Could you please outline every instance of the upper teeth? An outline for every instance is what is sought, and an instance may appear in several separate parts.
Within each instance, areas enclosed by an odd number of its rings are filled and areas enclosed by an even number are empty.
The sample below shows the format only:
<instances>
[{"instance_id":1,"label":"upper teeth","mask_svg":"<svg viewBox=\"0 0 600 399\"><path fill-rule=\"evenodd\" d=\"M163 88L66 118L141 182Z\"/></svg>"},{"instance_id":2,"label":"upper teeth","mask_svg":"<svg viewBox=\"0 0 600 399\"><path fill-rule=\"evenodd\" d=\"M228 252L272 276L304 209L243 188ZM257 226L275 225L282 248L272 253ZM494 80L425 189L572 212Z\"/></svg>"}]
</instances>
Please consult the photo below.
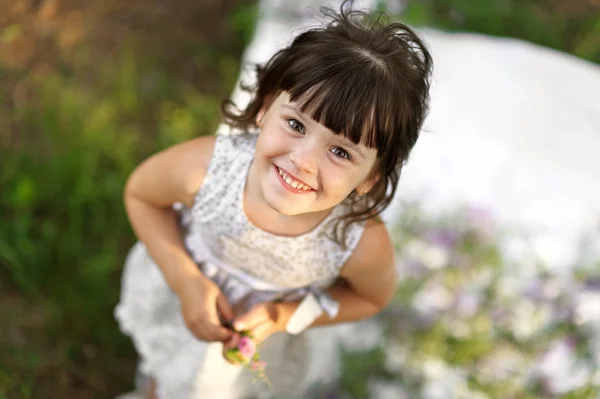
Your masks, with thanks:
<instances>
[{"instance_id":1,"label":"upper teeth","mask_svg":"<svg viewBox=\"0 0 600 399\"><path fill-rule=\"evenodd\" d=\"M311 189L311 188L293 179L282 170L278 168L277 168L280 175L286 183L294 188L306 191Z\"/></svg>"}]
</instances>

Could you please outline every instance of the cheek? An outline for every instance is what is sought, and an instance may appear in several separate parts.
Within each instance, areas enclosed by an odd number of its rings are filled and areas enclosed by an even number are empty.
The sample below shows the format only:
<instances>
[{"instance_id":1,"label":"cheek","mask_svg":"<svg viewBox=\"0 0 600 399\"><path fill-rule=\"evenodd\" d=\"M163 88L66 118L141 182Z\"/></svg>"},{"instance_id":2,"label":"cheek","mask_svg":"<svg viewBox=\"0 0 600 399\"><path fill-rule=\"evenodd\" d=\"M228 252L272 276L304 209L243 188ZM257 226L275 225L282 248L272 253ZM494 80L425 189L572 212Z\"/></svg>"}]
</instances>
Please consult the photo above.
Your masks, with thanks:
<instances>
[{"instance_id":1,"label":"cheek","mask_svg":"<svg viewBox=\"0 0 600 399\"><path fill-rule=\"evenodd\" d=\"M357 175L348 171L345 171L340 168L331 168L323 174L325 176L323 184L328 192L332 195L347 196L358 185L359 181Z\"/></svg>"},{"instance_id":2,"label":"cheek","mask_svg":"<svg viewBox=\"0 0 600 399\"><path fill-rule=\"evenodd\" d=\"M261 136L257 144L257 150L259 150L268 157L273 157L279 155L288 151L289 145L289 141L282 132L274 131L265 131L261 132Z\"/></svg>"}]
</instances>

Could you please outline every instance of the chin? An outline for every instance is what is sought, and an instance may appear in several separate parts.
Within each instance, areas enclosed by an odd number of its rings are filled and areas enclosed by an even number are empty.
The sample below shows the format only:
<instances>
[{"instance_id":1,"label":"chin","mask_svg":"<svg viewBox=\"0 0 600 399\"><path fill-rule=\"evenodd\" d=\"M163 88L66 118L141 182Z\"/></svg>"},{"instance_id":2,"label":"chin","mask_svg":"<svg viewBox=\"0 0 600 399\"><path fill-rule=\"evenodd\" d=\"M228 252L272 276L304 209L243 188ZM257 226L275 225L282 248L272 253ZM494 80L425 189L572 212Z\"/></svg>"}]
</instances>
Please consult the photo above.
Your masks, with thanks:
<instances>
[{"instance_id":1,"label":"chin","mask_svg":"<svg viewBox=\"0 0 600 399\"><path fill-rule=\"evenodd\" d=\"M288 204L280 203L283 201L271 201L267 199L266 201L270 208L277 212L278 213L285 216L295 216L300 214L304 212L299 211L296 207L295 207Z\"/></svg>"},{"instance_id":2,"label":"chin","mask_svg":"<svg viewBox=\"0 0 600 399\"><path fill-rule=\"evenodd\" d=\"M305 212L298 206L298 202L292 198L287 198L278 194L275 190L271 190L273 188L268 186L262 189L262 197L265 203L273 210L278 213L282 215L289 216L295 216Z\"/></svg>"}]
</instances>

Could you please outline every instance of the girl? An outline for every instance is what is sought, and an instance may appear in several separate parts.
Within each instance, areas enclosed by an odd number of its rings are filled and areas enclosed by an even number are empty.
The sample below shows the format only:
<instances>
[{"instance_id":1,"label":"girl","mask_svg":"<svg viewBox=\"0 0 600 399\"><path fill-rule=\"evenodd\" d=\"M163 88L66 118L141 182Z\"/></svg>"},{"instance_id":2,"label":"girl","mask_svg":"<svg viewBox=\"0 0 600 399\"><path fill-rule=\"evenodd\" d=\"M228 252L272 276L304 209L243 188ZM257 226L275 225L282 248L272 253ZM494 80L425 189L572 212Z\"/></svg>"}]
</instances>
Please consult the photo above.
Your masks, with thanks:
<instances>
[{"instance_id":1,"label":"girl","mask_svg":"<svg viewBox=\"0 0 600 399\"><path fill-rule=\"evenodd\" d=\"M248 107L238 111L229 100L223 106L224 121L216 136L205 136L177 145L146 160L132 174L125 188L125 207L138 240L127 259L116 316L123 331L131 337L141 357L141 372L152 380L147 396L166 399L280 397L284 394L317 398L335 384L337 363L334 327L320 327L363 319L379 313L392 298L396 282L392 243L378 216L394 197L401 169L417 139L427 109L431 59L423 43L411 29L399 23L387 25L360 12L342 10L339 14L326 9L327 24L299 35L290 46L276 53L265 66L257 68L257 84ZM247 369L226 362L220 351L238 345L241 330L248 330L260 346L271 388L253 382Z\"/></svg>"}]
</instances>

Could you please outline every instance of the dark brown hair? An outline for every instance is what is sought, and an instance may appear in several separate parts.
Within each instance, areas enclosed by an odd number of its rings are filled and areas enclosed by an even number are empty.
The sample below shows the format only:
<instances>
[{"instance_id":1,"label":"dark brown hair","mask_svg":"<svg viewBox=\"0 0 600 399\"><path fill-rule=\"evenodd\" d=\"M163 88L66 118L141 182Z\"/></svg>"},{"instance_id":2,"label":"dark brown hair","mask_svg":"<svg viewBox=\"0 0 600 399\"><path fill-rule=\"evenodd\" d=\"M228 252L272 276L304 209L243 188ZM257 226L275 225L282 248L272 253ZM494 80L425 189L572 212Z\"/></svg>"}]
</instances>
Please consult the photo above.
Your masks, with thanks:
<instances>
[{"instance_id":1,"label":"dark brown hair","mask_svg":"<svg viewBox=\"0 0 600 399\"><path fill-rule=\"evenodd\" d=\"M428 107L432 59L424 43L412 29L401 23L388 23L382 13L370 14L359 11L345 11L343 5L339 13L329 8L321 9L326 22L297 36L289 46L279 51L263 66L256 66L257 86L243 88L254 92L254 97L244 110L237 110L231 100L224 101L222 108L225 121L235 127L243 129L255 128L257 113L282 91L288 92L291 100L296 103L301 111L337 134L341 134L355 143L362 143L377 150L378 159L375 172L381 177L368 194L361 196L354 191L345 201L351 210L338 221L338 242L343 244L346 231L352 223L378 216L390 203L396 191L401 170L418 138Z\"/></svg>"}]
</instances>

